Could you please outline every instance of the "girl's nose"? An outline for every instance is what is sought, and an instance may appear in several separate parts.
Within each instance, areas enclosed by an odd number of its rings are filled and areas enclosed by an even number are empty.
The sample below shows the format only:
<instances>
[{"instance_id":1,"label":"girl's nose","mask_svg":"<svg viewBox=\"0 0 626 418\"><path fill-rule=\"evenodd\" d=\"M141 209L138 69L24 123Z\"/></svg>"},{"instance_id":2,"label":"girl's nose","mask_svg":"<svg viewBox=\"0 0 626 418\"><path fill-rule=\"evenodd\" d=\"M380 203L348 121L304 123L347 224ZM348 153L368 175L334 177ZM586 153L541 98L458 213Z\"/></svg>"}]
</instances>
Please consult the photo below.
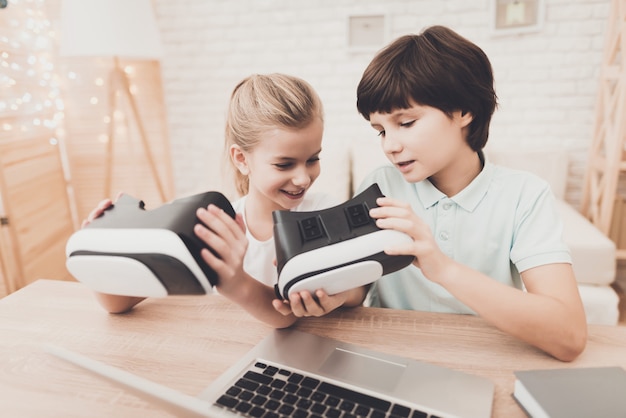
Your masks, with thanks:
<instances>
[{"instance_id":1,"label":"girl's nose","mask_svg":"<svg viewBox=\"0 0 626 418\"><path fill-rule=\"evenodd\" d=\"M311 181L312 176L306 168L301 168L297 170L296 171L292 179L293 184L301 187L305 187L309 185Z\"/></svg>"}]
</instances>

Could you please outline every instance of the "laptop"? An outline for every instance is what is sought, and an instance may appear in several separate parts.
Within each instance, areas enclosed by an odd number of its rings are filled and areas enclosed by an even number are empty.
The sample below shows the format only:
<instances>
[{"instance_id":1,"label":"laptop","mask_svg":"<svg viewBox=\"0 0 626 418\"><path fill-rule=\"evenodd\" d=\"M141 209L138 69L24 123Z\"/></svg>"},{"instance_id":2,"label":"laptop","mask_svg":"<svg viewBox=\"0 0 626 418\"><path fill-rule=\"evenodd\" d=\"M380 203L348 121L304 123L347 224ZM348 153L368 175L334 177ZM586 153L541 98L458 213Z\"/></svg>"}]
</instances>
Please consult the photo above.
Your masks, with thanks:
<instances>
[{"instance_id":1,"label":"laptop","mask_svg":"<svg viewBox=\"0 0 626 418\"><path fill-rule=\"evenodd\" d=\"M443 417L490 418L494 393L494 384L488 379L437 365L366 349L359 346L291 329L273 331L205 389L198 397L189 396L96 361L54 346L47 346L47 351L123 386L139 396L158 403L178 416L239 417L369 417L373 418L394 417Z\"/></svg>"},{"instance_id":2,"label":"laptop","mask_svg":"<svg viewBox=\"0 0 626 418\"><path fill-rule=\"evenodd\" d=\"M259 416L260 411L254 402L261 402L261 397L268 398L261 406L278 398L277 416L349 416L468 417L483 418L491 416L494 386L490 380L436 365L374 351L355 345L291 329L274 331L202 392L199 398L246 416ZM263 396L263 386L268 386L272 389ZM254 396L246 401L247 392L253 392ZM277 404L272 401L269 408L274 408Z\"/></svg>"}]
</instances>

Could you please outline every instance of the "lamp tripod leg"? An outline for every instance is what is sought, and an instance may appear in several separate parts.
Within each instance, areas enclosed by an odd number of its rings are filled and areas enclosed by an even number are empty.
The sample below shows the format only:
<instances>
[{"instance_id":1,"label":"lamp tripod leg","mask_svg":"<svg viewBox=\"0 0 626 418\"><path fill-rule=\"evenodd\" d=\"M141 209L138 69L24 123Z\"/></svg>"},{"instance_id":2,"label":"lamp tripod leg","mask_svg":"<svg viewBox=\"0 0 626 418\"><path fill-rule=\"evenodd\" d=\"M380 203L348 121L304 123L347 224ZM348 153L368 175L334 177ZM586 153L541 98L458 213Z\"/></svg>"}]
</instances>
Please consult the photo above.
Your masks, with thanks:
<instances>
[{"instance_id":1,"label":"lamp tripod leg","mask_svg":"<svg viewBox=\"0 0 626 418\"><path fill-rule=\"evenodd\" d=\"M138 107L135 99L130 90L130 83L125 73L121 72L121 82L123 86L122 91L127 97L132 111L135 118L146 157L158 190L160 197L164 203L167 199L165 193L151 150L150 144L148 140L144 125L139 113Z\"/></svg>"}]
</instances>

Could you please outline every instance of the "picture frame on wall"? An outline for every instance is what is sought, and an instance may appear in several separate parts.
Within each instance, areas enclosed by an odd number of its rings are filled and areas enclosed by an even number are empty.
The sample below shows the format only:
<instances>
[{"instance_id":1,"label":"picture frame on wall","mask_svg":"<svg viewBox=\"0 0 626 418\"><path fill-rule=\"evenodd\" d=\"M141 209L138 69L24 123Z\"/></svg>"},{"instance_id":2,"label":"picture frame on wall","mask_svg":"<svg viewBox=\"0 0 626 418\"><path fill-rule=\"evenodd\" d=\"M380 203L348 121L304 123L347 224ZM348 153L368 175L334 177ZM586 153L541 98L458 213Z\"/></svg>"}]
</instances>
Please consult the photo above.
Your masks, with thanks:
<instances>
[{"instance_id":1,"label":"picture frame on wall","mask_svg":"<svg viewBox=\"0 0 626 418\"><path fill-rule=\"evenodd\" d=\"M490 0L490 30L493 35L506 35L530 33L540 31L543 27L545 16L545 0Z\"/></svg>"},{"instance_id":2,"label":"picture frame on wall","mask_svg":"<svg viewBox=\"0 0 626 418\"><path fill-rule=\"evenodd\" d=\"M347 32L346 42L348 50L353 53L357 52L374 52L383 47L389 39L389 26L387 16L383 13L377 14L351 15L347 18Z\"/></svg>"}]
</instances>

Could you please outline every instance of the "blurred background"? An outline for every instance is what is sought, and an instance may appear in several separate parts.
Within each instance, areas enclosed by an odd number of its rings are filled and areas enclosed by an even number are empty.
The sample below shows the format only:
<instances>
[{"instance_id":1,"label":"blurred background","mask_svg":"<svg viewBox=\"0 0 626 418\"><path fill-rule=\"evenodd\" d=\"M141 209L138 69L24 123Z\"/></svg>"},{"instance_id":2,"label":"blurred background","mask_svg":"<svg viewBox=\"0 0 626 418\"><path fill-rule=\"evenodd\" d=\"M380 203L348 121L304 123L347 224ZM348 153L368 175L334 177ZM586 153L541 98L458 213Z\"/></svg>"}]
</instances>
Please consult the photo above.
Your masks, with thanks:
<instances>
[{"instance_id":1,"label":"blurred background","mask_svg":"<svg viewBox=\"0 0 626 418\"><path fill-rule=\"evenodd\" d=\"M284 0L135 0L115 1L9 0L0 11L0 258L6 294L40 277L70 279L64 269L64 243L98 201L122 191L143 199L150 208L174 198L207 190L219 190L236 199L230 179L223 174L222 140L226 106L233 87L248 74L280 72L301 76L312 84L325 104L326 123L322 156L322 174L314 187L346 198L353 189L324 166L349 169L351 151L371 152L379 139L355 108L355 89L363 71L376 52L395 38L436 24L448 26L482 47L492 61L500 104L493 120L488 149L527 150L551 148L568 151L567 202L580 208L594 130L603 57L612 8L610 0L387 0L319 0L307 3Z\"/></svg>"}]
</instances>

